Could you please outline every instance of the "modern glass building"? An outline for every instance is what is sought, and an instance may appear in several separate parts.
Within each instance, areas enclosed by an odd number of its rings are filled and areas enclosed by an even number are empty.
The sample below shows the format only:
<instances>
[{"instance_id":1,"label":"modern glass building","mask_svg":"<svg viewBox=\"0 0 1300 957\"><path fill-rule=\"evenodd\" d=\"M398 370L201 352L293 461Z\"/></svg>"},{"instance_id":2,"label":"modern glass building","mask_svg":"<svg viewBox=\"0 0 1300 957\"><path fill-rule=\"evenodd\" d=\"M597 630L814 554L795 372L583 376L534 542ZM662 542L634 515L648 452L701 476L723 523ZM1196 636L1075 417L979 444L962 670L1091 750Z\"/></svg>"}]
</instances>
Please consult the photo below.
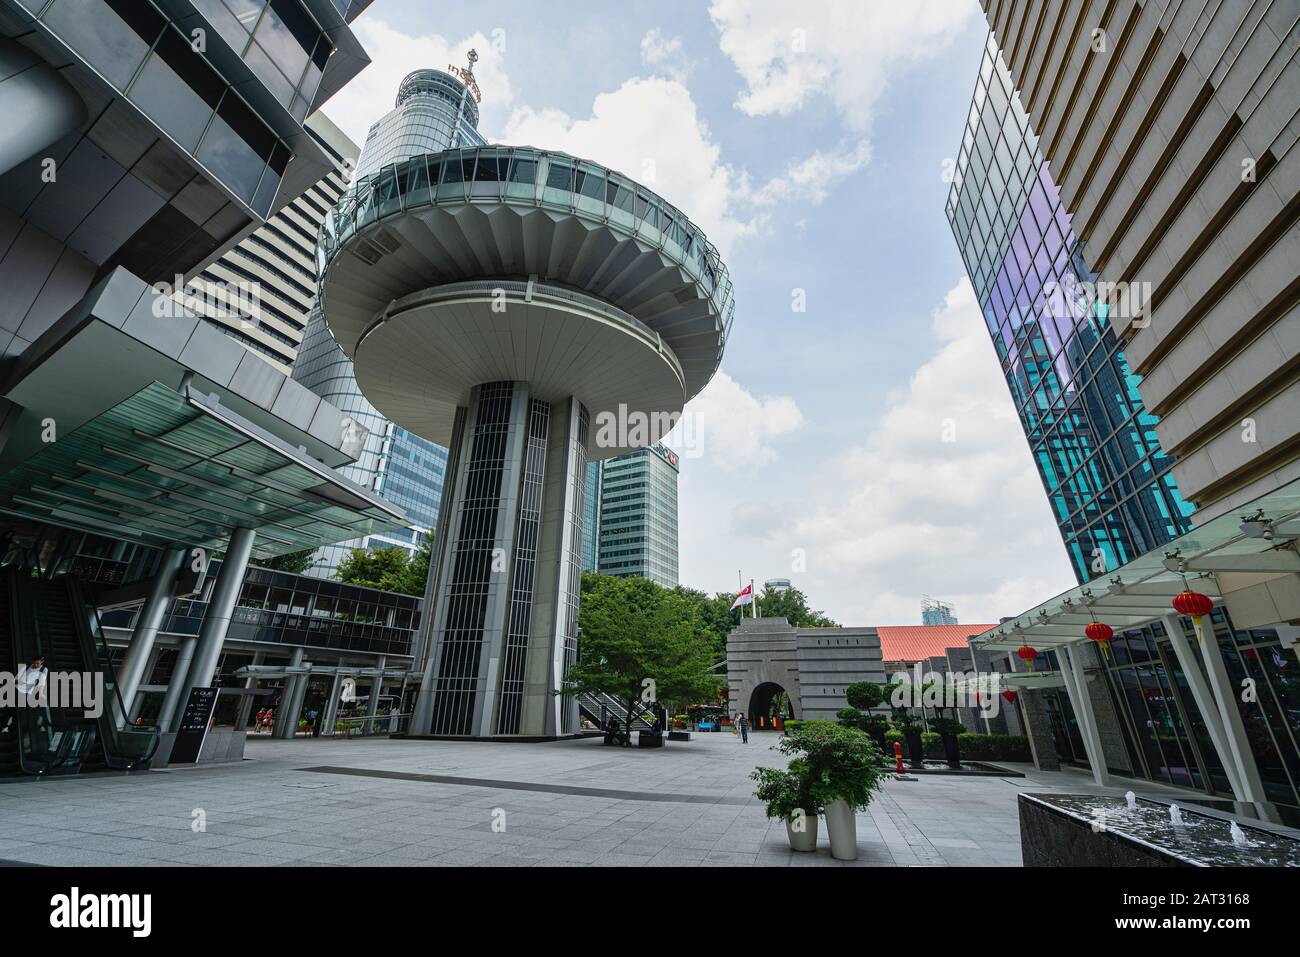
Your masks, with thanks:
<instances>
[{"instance_id":1,"label":"modern glass building","mask_svg":"<svg viewBox=\"0 0 1300 957\"><path fill-rule=\"evenodd\" d=\"M426 532L435 527L447 461L447 449L390 422L363 396L357 384L351 360L342 352L318 311L314 310L293 370L294 378L329 402L350 413L371 432L366 449L348 477L379 492L406 511L411 523L410 528L321 549L311 575L332 578L340 561L354 548L398 546L414 553ZM470 84L441 70L415 70L400 85L394 109L371 126L357 164L356 178L367 177L382 168L415 155L434 153L460 145L477 145L486 142L476 129L479 116L476 98Z\"/></svg>"},{"instance_id":2,"label":"modern glass building","mask_svg":"<svg viewBox=\"0 0 1300 957\"><path fill-rule=\"evenodd\" d=\"M945 209L1078 580L1089 581L1190 529L1192 506L1182 499L1170 470L1175 462L1161 448L1154 429L1156 418L1143 407L1138 382L1109 323L1109 304L1085 293L1096 281L1049 167L994 39L990 33Z\"/></svg>"},{"instance_id":3,"label":"modern glass building","mask_svg":"<svg viewBox=\"0 0 1300 957\"><path fill-rule=\"evenodd\" d=\"M1045 156L994 34L990 32L945 208L999 360L1086 602L1124 603L1120 568L1153 555L1192 529L1194 506L1182 497L1172 471L1177 460L1163 450L1155 429L1159 420L1146 407L1113 320L1149 325L1151 305L1134 296L1119 300L1090 266L1088 244L1076 236L1073 217L1054 178L1055 158ZM998 648L1037 644L1044 668L1066 676L1064 686L1028 692L1025 711L1029 734L1042 736L1038 752L1124 775L1146 778L1218 795L1274 802L1286 817L1300 814L1300 751L1294 710L1299 670L1294 652L1272 628L1238 629L1221 606L1206 621L1222 661L1194 666L1172 628L1191 634L1191 619L1179 619L1153 585L1150 616L1130 615L1103 656L1082 635L1090 613L1104 615L1099 606L1080 607L1081 600L1010 623L1025 633L982 643ZM1250 677L1261 691L1260 701L1205 707L1202 669L1234 688ZM1047 648L1076 633L1067 658ZM1224 756L1230 749L1239 766L1227 773ZM1084 670L1100 672L1105 681L1082 681ZM1187 587L1175 578L1160 589ZM1137 316L1114 313L1118 304ZM1049 635L1035 640L1034 627Z\"/></svg>"},{"instance_id":4,"label":"modern glass building","mask_svg":"<svg viewBox=\"0 0 1300 957\"><path fill-rule=\"evenodd\" d=\"M601 489L598 569L601 574L644 577L666 587L679 585L678 544L678 456L661 444L603 462Z\"/></svg>"}]
</instances>

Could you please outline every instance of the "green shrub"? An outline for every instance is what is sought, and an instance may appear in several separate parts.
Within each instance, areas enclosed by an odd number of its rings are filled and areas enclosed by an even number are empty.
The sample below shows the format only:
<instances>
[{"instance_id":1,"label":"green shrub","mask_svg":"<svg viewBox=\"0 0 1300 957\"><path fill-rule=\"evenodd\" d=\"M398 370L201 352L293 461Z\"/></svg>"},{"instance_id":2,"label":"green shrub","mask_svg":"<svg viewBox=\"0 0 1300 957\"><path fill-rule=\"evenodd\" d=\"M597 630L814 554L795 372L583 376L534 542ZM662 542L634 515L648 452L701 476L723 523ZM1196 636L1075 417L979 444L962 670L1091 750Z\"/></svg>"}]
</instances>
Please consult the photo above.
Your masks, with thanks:
<instances>
[{"instance_id":1,"label":"green shrub","mask_svg":"<svg viewBox=\"0 0 1300 957\"><path fill-rule=\"evenodd\" d=\"M807 721L781 739L776 746L783 753L794 756L789 765L789 772L805 776L809 795L819 808L835 800L844 800L856 811L869 806L874 791L881 786L885 774L880 765L880 752L868 734L828 721Z\"/></svg>"},{"instance_id":2,"label":"green shrub","mask_svg":"<svg viewBox=\"0 0 1300 957\"><path fill-rule=\"evenodd\" d=\"M797 761L791 761L789 770L766 768L755 769L750 776L758 785L755 790L755 796L766 804L766 815L770 818L778 818L788 821L794 820L800 810L809 816L816 815L820 809L812 795L806 767Z\"/></svg>"},{"instance_id":3,"label":"green shrub","mask_svg":"<svg viewBox=\"0 0 1300 957\"><path fill-rule=\"evenodd\" d=\"M880 705L884 700L884 691L881 686L870 682L863 681L850 684L846 689L845 694L847 702L852 708L862 711L868 711Z\"/></svg>"},{"instance_id":4,"label":"green shrub","mask_svg":"<svg viewBox=\"0 0 1300 957\"><path fill-rule=\"evenodd\" d=\"M1021 762L1029 762L1032 758L1027 738L1021 736L1002 734L963 733L958 738L959 746L964 757L974 759L999 760Z\"/></svg>"}]
</instances>

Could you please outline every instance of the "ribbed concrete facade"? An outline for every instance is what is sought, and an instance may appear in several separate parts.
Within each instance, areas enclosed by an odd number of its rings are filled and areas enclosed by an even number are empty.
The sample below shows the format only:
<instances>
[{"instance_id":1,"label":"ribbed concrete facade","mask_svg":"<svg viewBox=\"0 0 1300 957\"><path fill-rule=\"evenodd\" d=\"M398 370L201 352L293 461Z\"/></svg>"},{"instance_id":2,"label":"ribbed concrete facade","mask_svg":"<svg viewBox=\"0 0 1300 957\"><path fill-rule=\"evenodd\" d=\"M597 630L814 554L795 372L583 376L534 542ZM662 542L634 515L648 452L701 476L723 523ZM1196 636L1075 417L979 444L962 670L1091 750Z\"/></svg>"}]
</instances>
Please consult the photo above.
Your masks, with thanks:
<instances>
[{"instance_id":1,"label":"ribbed concrete facade","mask_svg":"<svg viewBox=\"0 0 1300 957\"><path fill-rule=\"evenodd\" d=\"M1196 504L1198 525L1300 475L1300 228L1300 156L1293 147L1300 132L1297 3L1289 2L1224 3L1074 0L1030 4L985 0L986 13L1036 129L1093 269L1109 283L1150 283L1150 307L1140 313L1111 311L1112 326L1123 339L1146 406L1161 419L1156 430L1166 451L1181 457L1174 474L1185 497Z\"/></svg>"},{"instance_id":2,"label":"ribbed concrete facade","mask_svg":"<svg viewBox=\"0 0 1300 957\"><path fill-rule=\"evenodd\" d=\"M346 189L361 150L323 113L311 115L304 126L334 165L323 178L282 207L273 217L187 283L183 293L176 296L191 310L285 374L289 374L302 343L310 309L316 297L316 241L322 221ZM250 290L255 294L240 296L240 290Z\"/></svg>"}]
</instances>

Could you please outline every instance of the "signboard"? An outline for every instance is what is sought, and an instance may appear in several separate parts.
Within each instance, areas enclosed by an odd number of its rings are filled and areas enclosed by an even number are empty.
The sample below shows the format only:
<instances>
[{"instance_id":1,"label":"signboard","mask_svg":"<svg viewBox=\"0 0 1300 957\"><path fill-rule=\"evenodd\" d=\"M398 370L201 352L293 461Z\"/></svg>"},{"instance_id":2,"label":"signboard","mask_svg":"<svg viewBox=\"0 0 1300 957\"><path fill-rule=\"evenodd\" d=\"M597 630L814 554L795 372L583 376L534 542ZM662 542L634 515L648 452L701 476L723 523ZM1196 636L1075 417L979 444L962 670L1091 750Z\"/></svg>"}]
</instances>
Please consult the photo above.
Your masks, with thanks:
<instances>
[{"instance_id":1,"label":"signboard","mask_svg":"<svg viewBox=\"0 0 1300 957\"><path fill-rule=\"evenodd\" d=\"M468 70L457 67L453 65L449 65L447 71L462 80L473 96L476 102L481 102L481 92L479 87L473 74Z\"/></svg>"},{"instance_id":2,"label":"signboard","mask_svg":"<svg viewBox=\"0 0 1300 957\"><path fill-rule=\"evenodd\" d=\"M193 687L190 692L181 719L168 764L197 763L204 742L209 731L216 703L221 689L216 687Z\"/></svg>"}]
</instances>

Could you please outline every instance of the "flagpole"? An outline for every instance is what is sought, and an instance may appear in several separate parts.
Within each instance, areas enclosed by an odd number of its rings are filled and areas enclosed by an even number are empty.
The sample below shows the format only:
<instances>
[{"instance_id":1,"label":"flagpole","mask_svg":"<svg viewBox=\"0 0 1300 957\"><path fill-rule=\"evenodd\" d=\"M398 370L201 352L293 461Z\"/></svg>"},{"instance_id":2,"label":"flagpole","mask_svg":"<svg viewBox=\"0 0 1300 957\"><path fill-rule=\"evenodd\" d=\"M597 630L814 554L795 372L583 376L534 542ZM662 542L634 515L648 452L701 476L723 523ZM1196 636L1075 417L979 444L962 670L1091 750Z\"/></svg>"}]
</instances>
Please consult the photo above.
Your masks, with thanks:
<instances>
[{"instance_id":1,"label":"flagpole","mask_svg":"<svg viewBox=\"0 0 1300 957\"><path fill-rule=\"evenodd\" d=\"M758 615L757 614L758 609L756 592L753 578L750 582L751 596L751 603L753 606L753 618L757 619Z\"/></svg>"}]
</instances>

